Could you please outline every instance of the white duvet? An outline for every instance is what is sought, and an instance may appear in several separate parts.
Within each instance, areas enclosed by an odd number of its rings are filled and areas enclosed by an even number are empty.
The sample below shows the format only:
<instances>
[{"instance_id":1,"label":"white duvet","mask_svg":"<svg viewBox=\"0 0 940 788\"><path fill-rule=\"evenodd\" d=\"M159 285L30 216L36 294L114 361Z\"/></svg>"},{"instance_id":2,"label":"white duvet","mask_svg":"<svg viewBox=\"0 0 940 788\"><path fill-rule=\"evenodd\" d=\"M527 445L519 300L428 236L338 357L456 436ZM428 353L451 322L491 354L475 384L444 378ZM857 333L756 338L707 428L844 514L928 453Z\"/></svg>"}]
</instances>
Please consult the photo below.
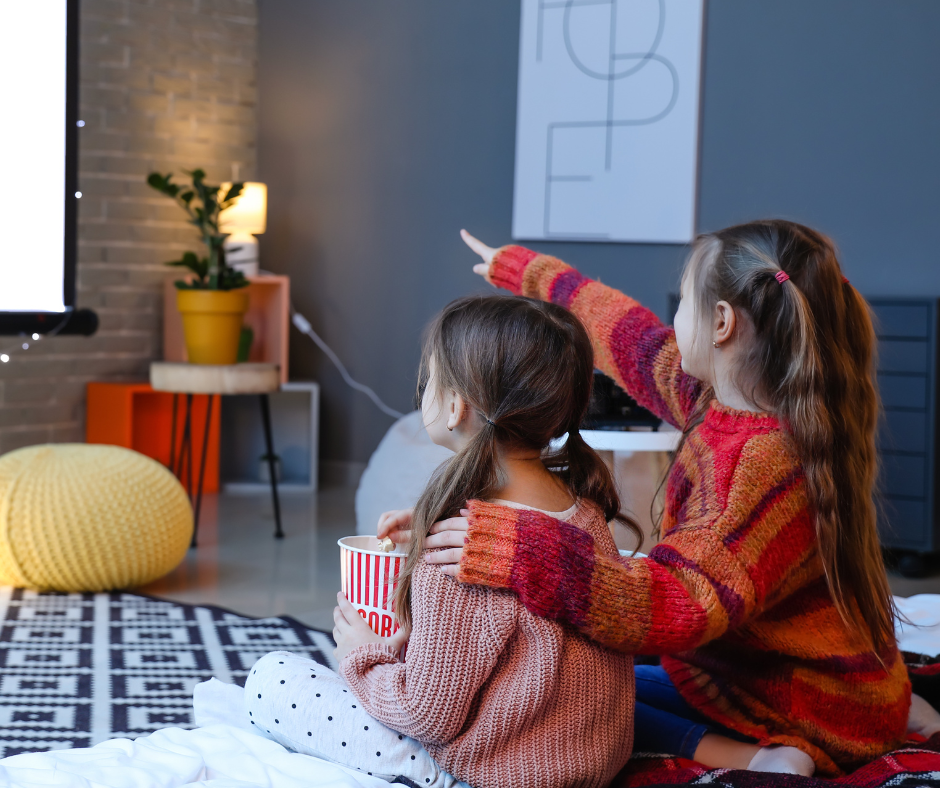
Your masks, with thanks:
<instances>
[{"instance_id":1,"label":"white duvet","mask_svg":"<svg viewBox=\"0 0 940 788\"><path fill-rule=\"evenodd\" d=\"M215 788L388 788L389 783L310 756L291 752L275 742L258 735L250 728L227 723L243 717L241 688L214 680L197 685L194 700L197 729L167 728L137 739L113 739L89 748L16 755L0 760L0 787L66 786L73 788L175 788L179 786L205 786Z\"/></svg>"},{"instance_id":2,"label":"white duvet","mask_svg":"<svg viewBox=\"0 0 940 788\"><path fill-rule=\"evenodd\" d=\"M309 756L289 752L279 744L233 726L219 724L193 730L169 728L135 740L113 739L90 748L17 755L0 761L0 786L66 786L78 788L169 788L179 786L210 786L214 788L245 788L257 786L276 786L280 788L388 788L388 783Z\"/></svg>"}]
</instances>

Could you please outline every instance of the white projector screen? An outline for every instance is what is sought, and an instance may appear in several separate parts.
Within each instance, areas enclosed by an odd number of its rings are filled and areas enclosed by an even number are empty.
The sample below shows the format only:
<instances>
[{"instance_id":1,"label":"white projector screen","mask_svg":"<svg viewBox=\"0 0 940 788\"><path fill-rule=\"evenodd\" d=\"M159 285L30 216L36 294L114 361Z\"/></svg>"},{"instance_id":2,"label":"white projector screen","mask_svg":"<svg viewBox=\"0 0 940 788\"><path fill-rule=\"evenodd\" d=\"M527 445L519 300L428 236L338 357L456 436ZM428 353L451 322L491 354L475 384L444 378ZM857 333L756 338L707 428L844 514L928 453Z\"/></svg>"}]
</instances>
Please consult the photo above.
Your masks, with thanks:
<instances>
[{"instance_id":1,"label":"white projector screen","mask_svg":"<svg viewBox=\"0 0 940 788\"><path fill-rule=\"evenodd\" d=\"M0 146L5 167L0 195L0 312L64 312L74 301L75 207L74 144L74 99L70 100L70 81L78 77L69 71L69 0L0 0Z\"/></svg>"}]
</instances>

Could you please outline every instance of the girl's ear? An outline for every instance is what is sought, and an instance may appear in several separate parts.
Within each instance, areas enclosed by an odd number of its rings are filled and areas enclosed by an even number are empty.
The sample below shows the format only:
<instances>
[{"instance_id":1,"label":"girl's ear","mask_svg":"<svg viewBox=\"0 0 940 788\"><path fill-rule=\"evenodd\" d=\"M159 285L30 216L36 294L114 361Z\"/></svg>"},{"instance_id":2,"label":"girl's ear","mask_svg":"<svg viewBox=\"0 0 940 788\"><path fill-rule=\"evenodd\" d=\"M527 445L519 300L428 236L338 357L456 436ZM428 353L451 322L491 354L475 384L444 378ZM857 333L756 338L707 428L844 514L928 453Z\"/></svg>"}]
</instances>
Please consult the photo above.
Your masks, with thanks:
<instances>
[{"instance_id":1,"label":"girl's ear","mask_svg":"<svg viewBox=\"0 0 940 788\"><path fill-rule=\"evenodd\" d=\"M734 333L736 325L736 316L733 307L726 301L720 301L716 304L715 313L715 319L713 345L719 346L731 339Z\"/></svg>"},{"instance_id":2,"label":"girl's ear","mask_svg":"<svg viewBox=\"0 0 940 788\"><path fill-rule=\"evenodd\" d=\"M447 420L446 425L448 430L452 431L466 420L469 414L469 410L465 401L460 394L455 391L449 392L447 407Z\"/></svg>"}]
</instances>

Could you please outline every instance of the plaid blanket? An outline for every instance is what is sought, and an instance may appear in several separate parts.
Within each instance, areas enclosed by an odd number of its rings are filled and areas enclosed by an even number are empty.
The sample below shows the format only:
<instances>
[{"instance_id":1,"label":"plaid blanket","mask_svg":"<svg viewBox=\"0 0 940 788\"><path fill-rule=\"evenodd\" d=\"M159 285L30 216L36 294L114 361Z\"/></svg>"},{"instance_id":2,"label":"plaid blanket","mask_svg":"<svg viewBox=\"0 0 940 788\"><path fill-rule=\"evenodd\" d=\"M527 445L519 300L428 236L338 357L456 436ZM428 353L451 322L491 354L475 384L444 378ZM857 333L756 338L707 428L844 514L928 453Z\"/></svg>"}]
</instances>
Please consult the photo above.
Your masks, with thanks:
<instances>
[{"instance_id":1,"label":"plaid blanket","mask_svg":"<svg viewBox=\"0 0 940 788\"><path fill-rule=\"evenodd\" d=\"M755 788L767 786L779 786L783 788L834 788L838 786L858 786L862 788L913 788L917 786L940 786L940 733L920 744L912 743L903 749L895 751L845 777L830 780L789 775L782 775L736 770L711 769L681 758L650 758L640 757L632 759L615 784L616 788L639 788L643 786L666 786L696 784L706 784L731 788Z\"/></svg>"},{"instance_id":2,"label":"plaid blanket","mask_svg":"<svg viewBox=\"0 0 940 788\"><path fill-rule=\"evenodd\" d=\"M940 734L935 734L929 741L915 736L903 749L894 751L846 776L836 779L808 778L792 775L782 775L736 770L710 769L695 762L677 757L649 757L639 756L632 758L615 783L615 788L641 788L645 786L657 786L664 788L677 785L706 784L731 788L762 788L767 785L783 788L835 788L839 786L857 786L861 788L913 788L923 786L940 786ZM940 708L940 659L905 652L904 656L915 692L936 708Z\"/></svg>"}]
</instances>

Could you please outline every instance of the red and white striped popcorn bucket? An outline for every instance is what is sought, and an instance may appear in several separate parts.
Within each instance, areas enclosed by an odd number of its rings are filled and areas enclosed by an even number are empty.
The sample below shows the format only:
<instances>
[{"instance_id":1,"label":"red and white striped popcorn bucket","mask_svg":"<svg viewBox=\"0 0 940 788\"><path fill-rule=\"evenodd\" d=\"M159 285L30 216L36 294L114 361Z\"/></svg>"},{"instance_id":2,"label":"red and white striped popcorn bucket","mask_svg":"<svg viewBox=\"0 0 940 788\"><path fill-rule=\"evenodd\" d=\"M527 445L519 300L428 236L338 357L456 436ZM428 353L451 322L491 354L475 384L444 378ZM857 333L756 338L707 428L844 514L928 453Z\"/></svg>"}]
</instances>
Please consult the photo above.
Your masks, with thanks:
<instances>
[{"instance_id":1,"label":"red and white striped popcorn bucket","mask_svg":"<svg viewBox=\"0 0 940 788\"><path fill-rule=\"evenodd\" d=\"M338 540L341 560L341 584L342 592L375 633L383 637L389 637L400 628L394 610L394 597L397 585L397 577L405 562L406 554L399 552L387 553L379 550L379 541L374 536L348 536Z\"/></svg>"}]
</instances>

